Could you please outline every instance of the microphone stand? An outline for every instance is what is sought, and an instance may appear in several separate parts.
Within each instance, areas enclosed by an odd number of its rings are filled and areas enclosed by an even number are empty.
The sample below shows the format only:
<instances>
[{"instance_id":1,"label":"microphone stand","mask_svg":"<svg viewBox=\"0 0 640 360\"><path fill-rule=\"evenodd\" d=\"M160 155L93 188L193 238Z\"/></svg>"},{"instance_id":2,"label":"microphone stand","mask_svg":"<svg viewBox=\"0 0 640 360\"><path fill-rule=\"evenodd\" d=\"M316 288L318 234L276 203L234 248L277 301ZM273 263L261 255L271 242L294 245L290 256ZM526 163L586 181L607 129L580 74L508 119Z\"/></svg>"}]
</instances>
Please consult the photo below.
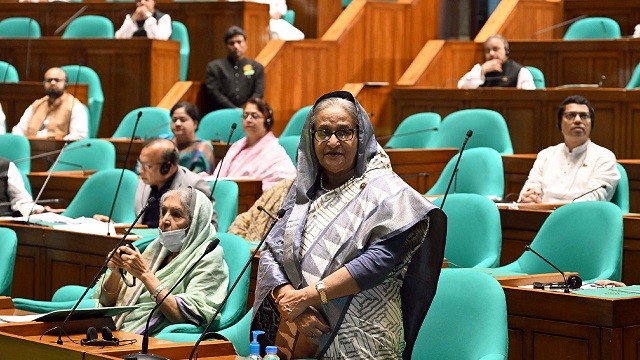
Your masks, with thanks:
<instances>
[{"instance_id":1,"label":"microphone stand","mask_svg":"<svg viewBox=\"0 0 640 360\"><path fill-rule=\"evenodd\" d=\"M53 172L53 170L60 159L65 150L69 143L70 142L66 142L57 157L54 163L50 169L49 170L46 178L38 194L34 200L33 206L30 210L26 221L27 225L30 224L30 217L45 188L48 183Z\"/></svg>"},{"instance_id":2,"label":"microphone stand","mask_svg":"<svg viewBox=\"0 0 640 360\"><path fill-rule=\"evenodd\" d=\"M431 127L433 128L428 128L420 130L413 131L397 134L386 135L377 137L376 138L377 141L389 139L393 137L401 137L411 135L419 134L425 132L437 131L440 129L436 127Z\"/></svg>"},{"instance_id":3,"label":"microphone stand","mask_svg":"<svg viewBox=\"0 0 640 360\"><path fill-rule=\"evenodd\" d=\"M148 317L142 342L141 351L137 353L125 355L122 359L127 360L170 360L168 358L153 354L148 354L149 328L151 319L154 313L166 299L184 279L199 263L203 258L217 247L220 241L220 240L216 238L210 242L203 253L192 265L175 283L154 307Z\"/></svg>"},{"instance_id":4,"label":"microphone stand","mask_svg":"<svg viewBox=\"0 0 640 360\"><path fill-rule=\"evenodd\" d=\"M70 22L74 20L88 9L88 5L85 5L75 13L66 21L59 27L55 30L53 35L56 36L64 29L68 26Z\"/></svg>"},{"instance_id":5,"label":"microphone stand","mask_svg":"<svg viewBox=\"0 0 640 360\"><path fill-rule=\"evenodd\" d=\"M70 318L73 313L77 308L90 289L95 285L99 277L106 268L108 263L112 258L115 254L117 249L122 246L125 240L130 233L134 226L130 226L127 230L123 237L121 239L110 254L96 275L69 312L63 322L59 327L57 326L46 331L45 334L46 334L53 330L58 329L58 338L56 342L59 345L63 345L62 336L63 331L64 333L64 327ZM136 218L136 222L142 215L146 211L150 204L154 202L156 198L150 197L145 205Z\"/></svg>"},{"instance_id":6,"label":"microphone stand","mask_svg":"<svg viewBox=\"0 0 640 360\"><path fill-rule=\"evenodd\" d=\"M558 268L544 257L534 250L528 245L525 246L525 251L530 251L536 255L541 259L544 261L561 274L563 278L563 284L564 293L570 293L567 280L565 273Z\"/></svg>"},{"instance_id":7,"label":"microphone stand","mask_svg":"<svg viewBox=\"0 0 640 360\"><path fill-rule=\"evenodd\" d=\"M225 154L220 161L218 171L211 190L211 195L213 199L213 194L219 178L223 163L224 160L226 156L226 151ZM230 143L233 134L237 126L236 123L232 123L230 132L227 143L227 152L231 145L231 141Z\"/></svg>"},{"instance_id":8,"label":"microphone stand","mask_svg":"<svg viewBox=\"0 0 640 360\"><path fill-rule=\"evenodd\" d=\"M47 156L61 153L63 151L64 147L61 149L46 152L36 155L15 160L14 164L20 163L25 161L38 159L43 157L47 157ZM89 147L92 145L89 143L85 144L83 144L65 149L65 151L71 151L79 149L80 148ZM65 143L66 147L67 143ZM49 163L48 159L47 160Z\"/></svg>"},{"instance_id":9,"label":"microphone stand","mask_svg":"<svg viewBox=\"0 0 640 360\"><path fill-rule=\"evenodd\" d=\"M596 191L600 189L606 189L607 187L607 185L603 184L596 188L586 192L586 193L580 195L572 199L572 203L576 201L576 200L581 198Z\"/></svg>"},{"instance_id":10,"label":"microphone stand","mask_svg":"<svg viewBox=\"0 0 640 360\"><path fill-rule=\"evenodd\" d=\"M473 135L473 130L468 130L467 132L457 159L454 168L444 195L443 200L441 204L440 209L443 209L446 199L453 181L453 180L456 175L460 160L462 156L464 150L470 137Z\"/></svg>"},{"instance_id":11,"label":"microphone stand","mask_svg":"<svg viewBox=\"0 0 640 360\"><path fill-rule=\"evenodd\" d=\"M532 34L535 39L538 35L543 33L572 23L587 17L588 16L583 14L579 16L562 22L543 29L539 30Z\"/></svg>"},{"instance_id":12,"label":"microphone stand","mask_svg":"<svg viewBox=\"0 0 640 360\"><path fill-rule=\"evenodd\" d=\"M280 209L278 213L275 221L273 221L269 229L258 244L233 284L227 293L220 306L216 311L210 321L204 329L202 334L195 343L189 357L189 360L192 360L197 351L197 348L199 345L209 333L208 330L216 319L217 316L220 312L243 275L246 271L252 260L260 249L265 241L268 235L273 228L277 222L285 213L284 209ZM260 211L265 211L263 207ZM271 216L268 212L266 213Z\"/></svg>"}]
</instances>

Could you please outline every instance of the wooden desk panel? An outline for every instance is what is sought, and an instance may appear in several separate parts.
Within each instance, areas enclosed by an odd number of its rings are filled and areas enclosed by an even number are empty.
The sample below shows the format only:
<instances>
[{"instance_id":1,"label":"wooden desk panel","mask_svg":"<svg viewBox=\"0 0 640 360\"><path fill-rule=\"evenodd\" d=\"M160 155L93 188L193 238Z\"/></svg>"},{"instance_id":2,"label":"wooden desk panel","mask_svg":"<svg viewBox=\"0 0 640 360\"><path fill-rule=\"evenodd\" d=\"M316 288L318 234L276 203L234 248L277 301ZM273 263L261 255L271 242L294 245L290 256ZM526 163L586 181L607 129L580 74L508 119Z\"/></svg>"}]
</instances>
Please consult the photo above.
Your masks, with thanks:
<instances>
[{"instance_id":1,"label":"wooden desk panel","mask_svg":"<svg viewBox=\"0 0 640 360\"><path fill-rule=\"evenodd\" d=\"M458 151L458 149L447 148L445 149L385 149L390 159L394 172L398 174L404 181L417 191L424 194L432 187L440 176L444 168L448 162Z\"/></svg>"},{"instance_id":2,"label":"wooden desk panel","mask_svg":"<svg viewBox=\"0 0 640 360\"><path fill-rule=\"evenodd\" d=\"M25 62L28 45L28 39L0 39L0 58L14 65L24 81L41 81L46 69L64 64L81 64L92 68L100 77L105 99L98 136L104 137L112 134L126 113L135 108L156 105L179 78L179 43L172 41L163 41L144 39L119 40L115 39L65 39L44 37L30 41L31 60L29 64ZM7 113L7 128L11 128L17 122L24 109L18 113ZM29 75L25 76L27 69L29 65ZM45 5L43 4L24 4L28 5Z\"/></svg>"}]
</instances>

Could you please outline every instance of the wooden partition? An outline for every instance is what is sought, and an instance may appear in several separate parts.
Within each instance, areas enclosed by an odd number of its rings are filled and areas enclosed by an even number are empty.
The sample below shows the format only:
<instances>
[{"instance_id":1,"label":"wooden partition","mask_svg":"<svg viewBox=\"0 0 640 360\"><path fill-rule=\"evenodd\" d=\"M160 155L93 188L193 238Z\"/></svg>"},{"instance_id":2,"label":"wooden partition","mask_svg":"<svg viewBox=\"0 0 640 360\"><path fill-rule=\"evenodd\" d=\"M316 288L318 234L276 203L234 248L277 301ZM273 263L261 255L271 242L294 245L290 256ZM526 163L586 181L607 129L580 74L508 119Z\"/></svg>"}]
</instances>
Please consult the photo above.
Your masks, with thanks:
<instances>
[{"instance_id":1,"label":"wooden partition","mask_svg":"<svg viewBox=\"0 0 640 360\"><path fill-rule=\"evenodd\" d=\"M559 38L564 31L561 27L556 29L544 30L563 21L562 1L554 0L501 0L498 5L474 40L478 42L483 42L490 36L496 34L501 34L510 40L523 39L548 39Z\"/></svg>"},{"instance_id":2,"label":"wooden partition","mask_svg":"<svg viewBox=\"0 0 640 360\"><path fill-rule=\"evenodd\" d=\"M622 36L628 36L633 34L634 28L640 21L640 8L636 0L597 1L589 0L563 0L564 13L565 19L570 19L581 15L610 17L617 21L621 28Z\"/></svg>"},{"instance_id":3,"label":"wooden partition","mask_svg":"<svg viewBox=\"0 0 640 360\"><path fill-rule=\"evenodd\" d=\"M269 22L268 5L250 2L238 1L198 1L196 2L164 2L158 5L158 9L170 15L172 19L184 23L189 32L190 40L190 58L188 79L199 80L204 80L206 63L214 59L224 57L227 53L223 39L225 32L229 26L236 25L243 27L248 37L248 56L255 57L269 40L269 34L268 30ZM43 36L53 36L56 29L85 5L89 6L83 14L101 15L107 17L113 22L115 30L119 29L126 15L135 9L134 2L121 3L115 2L93 2L86 4L79 2L56 2L20 3L16 2L0 4L0 20L7 17L24 16L33 18L40 24ZM36 76L41 76L42 72L36 71ZM25 72L20 72L21 79Z\"/></svg>"},{"instance_id":4,"label":"wooden partition","mask_svg":"<svg viewBox=\"0 0 640 360\"><path fill-rule=\"evenodd\" d=\"M544 148L562 142L562 137L556 126L556 112L559 105L568 95L580 94L589 99L595 108L596 118L595 127L591 137L594 142L611 150L616 154L617 158L628 159L640 158L640 149L634 140L640 138L640 91L632 90L599 88L595 89L580 89L519 90L511 88L465 90L406 87L395 87L392 92L393 121L397 123L407 116L418 112L429 111L439 113L443 118L450 113L458 110L470 108L488 108L501 113L507 123L515 153L536 153Z\"/></svg>"},{"instance_id":5,"label":"wooden partition","mask_svg":"<svg viewBox=\"0 0 640 360\"><path fill-rule=\"evenodd\" d=\"M304 33L307 38L320 38L342 12L342 6L341 1L333 0L289 0L287 3L288 8L294 10L296 15L294 25Z\"/></svg>"}]
</instances>

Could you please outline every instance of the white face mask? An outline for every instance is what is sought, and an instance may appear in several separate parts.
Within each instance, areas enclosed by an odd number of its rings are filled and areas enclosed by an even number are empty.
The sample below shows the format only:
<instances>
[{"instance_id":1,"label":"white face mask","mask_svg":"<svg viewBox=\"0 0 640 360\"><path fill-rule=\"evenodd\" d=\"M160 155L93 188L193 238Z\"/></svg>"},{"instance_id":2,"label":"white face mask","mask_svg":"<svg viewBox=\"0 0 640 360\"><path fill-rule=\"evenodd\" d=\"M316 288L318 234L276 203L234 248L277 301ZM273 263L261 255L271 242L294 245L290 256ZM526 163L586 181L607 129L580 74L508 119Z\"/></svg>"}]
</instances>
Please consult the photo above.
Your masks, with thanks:
<instances>
[{"instance_id":1,"label":"white face mask","mask_svg":"<svg viewBox=\"0 0 640 360\"><path fill-rule=\"evenodd\" d=\"M161 244L171 252L179 252L181 249L187 234L188 228L186 229L181 229L170 231L162 232L164 231L160 230L159 240Z\"/></svg>"}]
</instances>

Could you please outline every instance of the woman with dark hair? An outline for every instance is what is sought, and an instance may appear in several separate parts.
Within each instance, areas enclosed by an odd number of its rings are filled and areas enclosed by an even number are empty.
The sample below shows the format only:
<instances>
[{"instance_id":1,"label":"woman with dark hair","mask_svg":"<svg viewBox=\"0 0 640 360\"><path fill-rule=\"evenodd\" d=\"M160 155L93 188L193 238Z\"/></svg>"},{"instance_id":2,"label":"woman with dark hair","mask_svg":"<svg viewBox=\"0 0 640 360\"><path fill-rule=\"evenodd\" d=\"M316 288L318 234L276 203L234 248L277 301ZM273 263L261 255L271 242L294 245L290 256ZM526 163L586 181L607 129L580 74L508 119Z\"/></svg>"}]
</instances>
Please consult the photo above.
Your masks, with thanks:
<instances>
[{"instance_id":1,"label":"woman with dark hair","mask_svg":"<svg viewBox=\"0 0 640 360\"><path fill-rule=\"evenodd\" d=\"M198 111L195 105L189 102L182 101L174 105L170 112L172 121L171 128L174 136L173 140L179 151L179 164L196 173L204 172L211 175L215 162L214 149L210 142L197 138L195 133L198 128L200 119Z\"/></svg>"},{"instance_id":2,"label":"woman with dark hair","mask_svg":"<svg viewBox=\"0 0 640 360\"><path fill-rule=\"evenodd\" d=\"M271 131L274 122L272 109L267 102L260 98L252 97L243 105L242 124L246 136L235 143L229 148L222 166L218 165L213 174L217 175L220 170L220 177L248 177L262 180L262 190L265 191L281 180L296 178L296 169L283 147L279 144L278 140Z\"/></svg>"}]
</instances>

